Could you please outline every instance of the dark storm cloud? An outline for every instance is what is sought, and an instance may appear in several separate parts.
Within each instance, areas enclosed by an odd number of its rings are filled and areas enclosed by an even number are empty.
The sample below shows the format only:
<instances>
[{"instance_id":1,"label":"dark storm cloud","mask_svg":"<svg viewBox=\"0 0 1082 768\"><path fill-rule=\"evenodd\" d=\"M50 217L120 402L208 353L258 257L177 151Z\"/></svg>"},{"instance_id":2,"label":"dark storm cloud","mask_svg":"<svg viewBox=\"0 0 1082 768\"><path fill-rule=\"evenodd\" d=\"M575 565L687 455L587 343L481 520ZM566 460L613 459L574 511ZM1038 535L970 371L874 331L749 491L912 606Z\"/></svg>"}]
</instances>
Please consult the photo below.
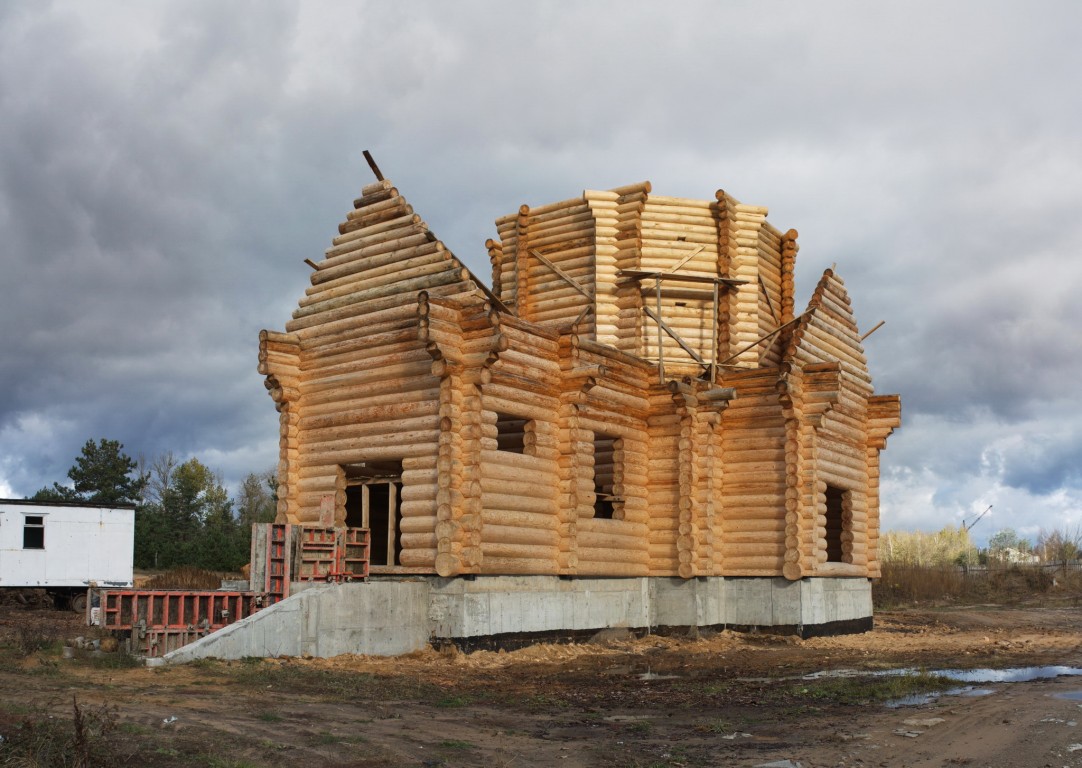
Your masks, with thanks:
<instances>
[{"instance_id":1,"label":"dark storm cloud","mask_svg":"<svg viewBox=\"0 0 1082 768\"><path fill-rule=\"evenodd\" d=\"M648 178L660 194L708 197L720 186L748 203L768 205L777 226L801 230L797 299L804 302L824 268L837 261L863 329L888 321L866 344L878 391L903 393L905 422L886 454L884 505L887 526L933 526L995 500L997 521L1011 526L1013 507L1056 524L1082 515L1075 461L1082 409L1070 383L1080 378L1079 310L1082 182L1082 98L1073 81L1082 57L1073 37L1082 13L1074 4L938 3L681 5L592 2L558 7L519 3L68 3L0 8L0 238L4 264L0 369L0 488L20 495L61 477L87 437L120 438L131 453L197 455L234 480L277 461L277 417L254 369L257 330L282 328L307 282L304 257L318 259L369 173L359 153L366 147L437 234L482 278L490 273L482 241L494 235L493 220L525 203L537 204Z\"/></svg>"}]
</instances>

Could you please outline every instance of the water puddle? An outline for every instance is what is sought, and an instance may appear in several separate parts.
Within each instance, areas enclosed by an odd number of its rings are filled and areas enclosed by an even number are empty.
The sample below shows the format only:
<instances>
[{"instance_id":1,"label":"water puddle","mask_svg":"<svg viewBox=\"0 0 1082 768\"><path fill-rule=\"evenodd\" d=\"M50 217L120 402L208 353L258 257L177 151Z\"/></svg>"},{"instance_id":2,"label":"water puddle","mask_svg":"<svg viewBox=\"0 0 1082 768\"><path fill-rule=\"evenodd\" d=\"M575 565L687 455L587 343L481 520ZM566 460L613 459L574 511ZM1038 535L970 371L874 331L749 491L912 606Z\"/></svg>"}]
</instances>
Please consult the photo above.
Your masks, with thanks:
<instances>
[{"instance_id":1,"label":"water puddle","mask_svg":"<svg viewBox=\"0 0 1082 768\"><path fill-rule=\"evenodd\" d=\"M1082 676L1082 668L1066 666L1044 666L1036 667L997 669L947 670L938 670L929 673L933 675L941 676L968 683L1002 683L1025 682L1043 679L1051 679L1064 676Z\"/></svg>"},{"instance_id":2,"label":"water puddle","mask_svg":"<svg viewBox=\"0 0 1082 768\"><path fill-rule=\"evenodd\" d=\"M922 706L930 704L945 696L974 697L989 695L995 692L991 689L976 688L972 685L940 691L916 694L885 702L884 706L892 709Z\"/></svg>"},{"instance_id":3,"label":"water puddle","mask_svg":"<svg viewBox=\"0 0 1082 768\"><path fill-rule=\"evenodd\" d=\"M1082 668L1063 666L1043 666L1037 667L999 669L986 668L967 670L936 670L926 673L935 676L949 678L960 682L981 684L1025 682L1069 676L1082 676ZM995 690L967 685L961 687L935 692L917 694L886 702L885 706L892 708L922 706L935 702L941 697L952 696L968 697L990 695ZM881 675L916 674L915 670L891 670L884 673L873 673L877 676ZM1071 694L1062 694L1061 698L1073 698L1082 702L1082 690Z\"/></svg>"},{"instance_id":4,"label":"water puddle","mask_svg":"<svg viewBox=\"0 0 1082 768\"><path fill-rule=\"evenodd\" d=\"M647 671L648 672L641 673L637 675L638 679L643 680L664 680L679 679L679 675L660 674Z\"/></svg>"},{"instance_id":5,"label":"water puddle","mask_svg":"<svg viewBox=\"0 0 1082 768\"><path fill-rule=\"evenodd\" d=\"M1082 691L1071 691L1067 692L1054 694L1054 698L1056 698L1074 701L1082 701Z\"/></svg>"}]
</instances>

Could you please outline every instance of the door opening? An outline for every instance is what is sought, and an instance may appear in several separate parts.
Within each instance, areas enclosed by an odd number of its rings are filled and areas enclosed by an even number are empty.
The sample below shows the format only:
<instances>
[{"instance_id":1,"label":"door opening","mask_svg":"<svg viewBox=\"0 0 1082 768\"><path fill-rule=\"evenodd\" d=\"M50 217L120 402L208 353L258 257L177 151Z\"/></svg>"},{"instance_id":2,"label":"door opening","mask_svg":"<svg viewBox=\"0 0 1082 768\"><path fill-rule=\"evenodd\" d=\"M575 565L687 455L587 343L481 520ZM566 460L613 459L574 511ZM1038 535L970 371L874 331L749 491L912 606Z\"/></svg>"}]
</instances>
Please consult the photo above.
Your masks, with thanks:
<instances>
[{"instance_id":1,"label":"door opening","mask_svg":"<svg viewBox=\"0 0 1082 768\"><path fill-rule=\"evenodd\" d=\"M349 465L344 468L347 477L345 526L368 528L370 532L369 562L371 566L396 566L400 564L401 550L401 462L380 462L364 465Z\"/></svg>"}]
</instances>

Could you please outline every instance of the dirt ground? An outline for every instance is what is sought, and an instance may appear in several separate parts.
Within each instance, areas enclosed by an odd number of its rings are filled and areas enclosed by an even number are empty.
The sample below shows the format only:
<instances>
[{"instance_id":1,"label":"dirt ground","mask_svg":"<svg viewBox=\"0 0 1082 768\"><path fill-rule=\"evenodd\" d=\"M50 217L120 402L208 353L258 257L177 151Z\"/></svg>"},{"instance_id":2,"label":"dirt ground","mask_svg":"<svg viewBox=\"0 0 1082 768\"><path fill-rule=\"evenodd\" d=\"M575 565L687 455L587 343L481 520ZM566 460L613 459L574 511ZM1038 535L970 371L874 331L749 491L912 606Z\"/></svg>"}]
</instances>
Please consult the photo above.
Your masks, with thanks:
<instances>
[{"instance_id":1,"label":"dirt ground","mask_svg":"<svg viewBox=\"0 0 1082 768\"><path fill-rule=\"evenodd\" d=\"M18 605L0 605L0 765L33 749L34 738L64 741L74 726L73 698L84 721L82 743L103 765L242 766L644 766L1082 766L1082 697L1082 677L979 685L986 695L944 695L918 706L890 707L883 700L942 685L928 676L887 676L883 671L1082 665L1082 613L1070 605L1006 609L993 606L895 611L877 614L875 630L861 635L803 640L726 632L689 637L622 638L617 631L581 645L540 645L508 653L425 652L402 658L345 657L332 660L279 659L205 663L153 669L128 667L114 655L65 659L56 645L28 652L33 637L73 637L86 631L75 616ZM839 677L814 672L853 670Z\"/></svg>"}]
</instances>

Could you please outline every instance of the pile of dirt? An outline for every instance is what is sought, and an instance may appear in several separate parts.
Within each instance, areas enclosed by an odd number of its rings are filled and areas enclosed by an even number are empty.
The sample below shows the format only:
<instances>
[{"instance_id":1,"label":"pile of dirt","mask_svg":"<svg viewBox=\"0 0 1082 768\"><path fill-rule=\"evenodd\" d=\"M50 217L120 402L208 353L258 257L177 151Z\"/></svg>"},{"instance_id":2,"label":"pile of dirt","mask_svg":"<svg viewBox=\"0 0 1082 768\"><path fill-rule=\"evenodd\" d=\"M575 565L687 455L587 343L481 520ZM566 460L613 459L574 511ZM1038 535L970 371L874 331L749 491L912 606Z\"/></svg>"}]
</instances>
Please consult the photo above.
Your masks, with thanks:
<instances>
[{"instance_id":1,"label":"pile of dirt","mask_svg":"<svg viewBox=\"0 0 1082 768\"><path fill-rule=\"evenodd\" d=\"M172 570L152 576L144 581L140 586L145 589L177 589L200 590L218 590L224 577L223 574L204 570L190 566L183 566Z\"/></svg>"}]
</instances>

